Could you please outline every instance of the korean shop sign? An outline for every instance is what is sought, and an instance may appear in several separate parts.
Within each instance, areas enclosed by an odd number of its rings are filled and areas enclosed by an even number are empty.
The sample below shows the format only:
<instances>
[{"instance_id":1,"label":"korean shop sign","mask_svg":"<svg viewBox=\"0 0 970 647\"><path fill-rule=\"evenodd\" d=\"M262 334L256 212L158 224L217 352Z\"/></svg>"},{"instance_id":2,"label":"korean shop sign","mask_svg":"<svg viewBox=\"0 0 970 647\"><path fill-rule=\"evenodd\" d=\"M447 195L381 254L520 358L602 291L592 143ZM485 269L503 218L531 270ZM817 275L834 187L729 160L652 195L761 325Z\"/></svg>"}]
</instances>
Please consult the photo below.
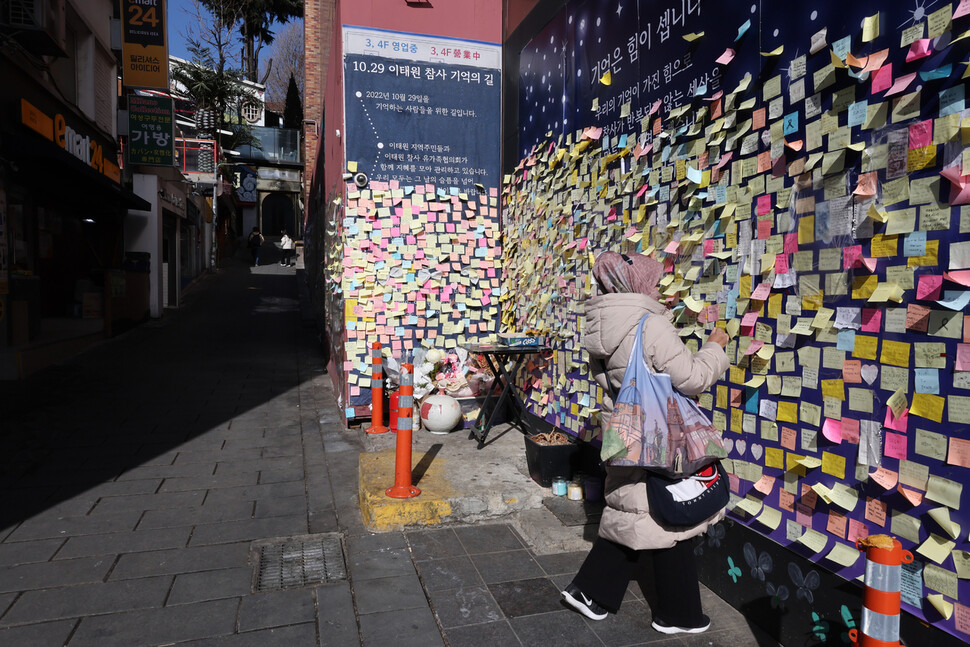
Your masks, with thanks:
<instances>
[{"instance_id":1,"label":"korean shop sign","mask_svg":"<svg viewBox=\"0 0 970 647\"><path fill-rule=\"evenodd\" d=\"M123 76L124 84L130 87L153 88L168 90L169 86L168 69L168 57L165 0L122 0L123 44L122 48Z\"/></svg>"},{"instance_id":2,"label":"korean shop sign","mask_svg":"<svg viewBox=\"0 0 970 647\"><path fill-rule=\"evenodd\" d=\"M128 159L130 164L170 166L175 164L172 99L167 97L149 96L129 96L129 136Z\"/></svg>"}]
</instances>

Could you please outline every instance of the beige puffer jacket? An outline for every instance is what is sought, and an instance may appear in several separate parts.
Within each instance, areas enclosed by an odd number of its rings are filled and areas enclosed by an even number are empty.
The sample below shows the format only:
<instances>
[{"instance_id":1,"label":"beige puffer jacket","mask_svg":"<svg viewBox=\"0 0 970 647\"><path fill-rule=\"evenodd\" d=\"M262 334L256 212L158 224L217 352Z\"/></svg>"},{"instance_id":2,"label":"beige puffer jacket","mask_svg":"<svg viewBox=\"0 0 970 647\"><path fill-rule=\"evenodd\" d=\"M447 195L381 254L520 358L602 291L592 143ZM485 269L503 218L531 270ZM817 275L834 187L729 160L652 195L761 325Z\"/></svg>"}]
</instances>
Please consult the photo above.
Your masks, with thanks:
<instances>
[{"instance_id":1,"label":"beige puffer jacket","mask_svg":"<svg viewBox=\"0 0 970 647\"><path fill-rule=\"evenodd\" d=\"M643 328L642 342L644 359L655 372L668 374L674 387L686 396L694 396L708 389L730 367L727 355L717 343L707 343L695 354L684 345L670 319L670 314L662 304L650 297L640 294L617 293L599 296L587 301L584 345L590 355L590 365L596 380L609 394L620 387L628 360L634 343L637 325L644 314L650 314ZM600 536L634 549L669 548L677 542L705 533L709 526L724 518L723 511L698 526L686 529L666 526L652 516L649 509L646 488L647 470L637 467L608 467L605 488L607 506L604 510L599 529ZM607 425L613 404L609 397L604 404L603 423ZM607 387L607 378L613 389Z\"/></svg>"}]
</instances>

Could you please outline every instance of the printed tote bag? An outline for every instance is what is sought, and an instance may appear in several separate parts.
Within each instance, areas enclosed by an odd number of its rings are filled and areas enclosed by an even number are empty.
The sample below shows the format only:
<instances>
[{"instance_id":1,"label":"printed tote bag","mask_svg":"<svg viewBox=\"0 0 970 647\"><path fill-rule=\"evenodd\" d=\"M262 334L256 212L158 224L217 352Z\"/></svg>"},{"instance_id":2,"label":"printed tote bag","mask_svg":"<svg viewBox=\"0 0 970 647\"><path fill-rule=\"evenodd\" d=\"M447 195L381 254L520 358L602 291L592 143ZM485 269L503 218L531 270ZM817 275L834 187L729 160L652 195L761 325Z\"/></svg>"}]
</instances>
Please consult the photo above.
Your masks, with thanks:
<instances>
[{"instance_id":1,"label":"printed tote bag","mask_svg":"<svg viewBox=\"0 0 970 647\"><path fill-rule=\"evenodd\" d=\"M660 473L680 477L693 474L716 460L727 456L720 434L695 402L673 388L669 375L653 372L643 359L642 342L642 329L648 315L644 315L638 326L634 343L621 386L616 398L609 426L604 433L601 458L612 465L645 467Z\"/></svg>"}]
</instances>

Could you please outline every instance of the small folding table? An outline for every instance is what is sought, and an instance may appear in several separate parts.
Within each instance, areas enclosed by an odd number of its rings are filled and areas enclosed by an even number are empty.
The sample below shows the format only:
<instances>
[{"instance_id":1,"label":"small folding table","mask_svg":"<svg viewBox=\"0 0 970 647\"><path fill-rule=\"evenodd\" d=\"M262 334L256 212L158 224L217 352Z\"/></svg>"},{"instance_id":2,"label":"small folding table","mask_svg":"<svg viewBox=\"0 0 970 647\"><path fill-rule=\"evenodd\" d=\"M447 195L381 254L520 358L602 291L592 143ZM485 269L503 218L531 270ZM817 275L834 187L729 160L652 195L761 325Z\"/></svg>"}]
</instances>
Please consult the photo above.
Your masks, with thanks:
<instances>
[{"instance_id":1,"label":"small folding table","mask_svg":"<svg viewBox=\"0 0 970 647\"><path fill-rule=\"evenodd\" d=\"M465 347L471 353L483 355L495 378L487 390L477 418L468 439L478 439L478 449L482 449L493 425L496 413L502 411L503 405L511 400L517 410L516 414L521 425L521 413L525 411L525 407L518 394L518 388L514 383L514 378L528 356L551 350L549 346L511 346L499 344L470 344ZM489 404L494 395L497 399L496 405L489 410ZM505 368L512 362L512 367L510 371Z\"/></svg>"}]
</instances>

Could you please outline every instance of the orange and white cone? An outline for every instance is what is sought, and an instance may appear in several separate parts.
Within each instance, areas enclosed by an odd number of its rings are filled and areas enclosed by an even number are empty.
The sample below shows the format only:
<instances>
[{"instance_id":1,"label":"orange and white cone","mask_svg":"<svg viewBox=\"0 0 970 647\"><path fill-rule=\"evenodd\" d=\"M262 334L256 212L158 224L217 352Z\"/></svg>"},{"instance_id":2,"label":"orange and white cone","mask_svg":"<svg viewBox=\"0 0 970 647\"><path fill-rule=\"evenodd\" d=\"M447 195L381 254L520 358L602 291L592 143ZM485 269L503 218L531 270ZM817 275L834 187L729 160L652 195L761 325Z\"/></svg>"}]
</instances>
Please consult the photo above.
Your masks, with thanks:
<instances>
[{"instance_id":1,"label":"orange and white cone","mask_svg":"<svg viewBox=\"0 0 970 647\"><path fill-rule=\"evenodd\" d=\"M854 647L899 647L900 610L901 606L901 565L911 563L914 558L910 551L903 550L899 541L887 535L874 535L857 541L857 548L866 553L866 567L864 581L863 604L860 627L849 630L849 636Z\"/></svg>"}]
</instances>

